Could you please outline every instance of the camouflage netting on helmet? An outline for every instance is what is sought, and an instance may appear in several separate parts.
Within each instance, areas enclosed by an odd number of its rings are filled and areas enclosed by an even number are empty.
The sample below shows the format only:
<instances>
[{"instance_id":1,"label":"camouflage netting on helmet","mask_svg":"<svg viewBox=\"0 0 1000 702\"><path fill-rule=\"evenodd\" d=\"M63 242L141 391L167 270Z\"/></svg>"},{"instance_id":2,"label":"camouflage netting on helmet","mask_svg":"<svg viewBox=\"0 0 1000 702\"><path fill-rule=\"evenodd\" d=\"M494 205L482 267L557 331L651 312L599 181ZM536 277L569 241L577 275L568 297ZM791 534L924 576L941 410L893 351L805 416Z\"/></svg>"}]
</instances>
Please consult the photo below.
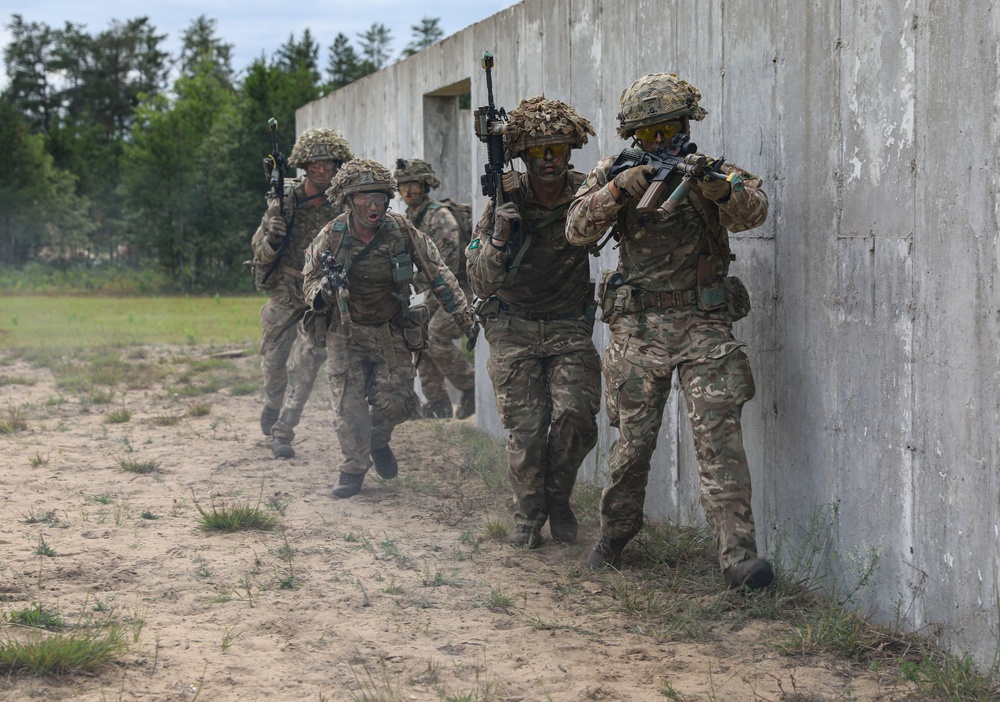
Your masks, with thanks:
<instances>
[{"instance_id":1,"label":"camouflage netting on helmet","mask_svg":"<svg viewBox=\"0 0 1000 702\"><path fill-rule=\"evenodd\" d=\"M314 128L305 131L296 142L288 159L288 163L291 167L304 168L309 163L322 160L331 160L343 162L349 161L353 158L348 141L336 130L321 128Z\"/></svg>"},{"instance_id":2,"label":"camouflage netting on helmet","mask_svg":"<svg viewBox=\"0 0 1000 702\"><path fill-rule=\"evenodd\" d=\"M637 80L622 92L620 99L621 110L618 115L619 123L617 133L623 138L629 138L637 128L664 122L682 117L687 117L693 120L703 120L708 111L698 105L702 95L694 86L678 77L677 74L657 73L647 75Z\"/></svg>"},{"instance_id":3,"label":"camouflage netting on helmet","mask_svg":"<svg viewBox=\"0 0 1000 702\"><path fill-rule=\"evenodd\" d=\"M326 192L329 200L336 210L343 207L345 197L351 194L361 192L384 192L391 198L395 194L397 183L390 171L379 162L369 159L355 159L344 164L334 177L329 188Z\"/></svg>"},{"instance_id":4,"label":"camouflage netting on helmet","mask_svg":"<svg viewBox=\"0 0 1000 702\"><path fill-rule=\"evenodd\" d=\"M558 100L547 100L542 95L526 99L522 99L517 107L510 111L503 133L506 156L509 159L517 158L527 147L549 143L571 143L573 148L579 148L588 142L588 135L596 135L592 125L571 106Z\"/></svg>"},{"instance_id":5,"label":"camouflage netting on helmet","mask_svg":"<svg viewBox=\"0 0 1000 702\"><path fill-rule=\"evenodd\" d=\"M430 190L439 187L440 183L436 177L432 167L426 161L419 159L397 159L396 168L394 175L397 183L416 182L425 183Z\"/></svg>"}]
</instances>

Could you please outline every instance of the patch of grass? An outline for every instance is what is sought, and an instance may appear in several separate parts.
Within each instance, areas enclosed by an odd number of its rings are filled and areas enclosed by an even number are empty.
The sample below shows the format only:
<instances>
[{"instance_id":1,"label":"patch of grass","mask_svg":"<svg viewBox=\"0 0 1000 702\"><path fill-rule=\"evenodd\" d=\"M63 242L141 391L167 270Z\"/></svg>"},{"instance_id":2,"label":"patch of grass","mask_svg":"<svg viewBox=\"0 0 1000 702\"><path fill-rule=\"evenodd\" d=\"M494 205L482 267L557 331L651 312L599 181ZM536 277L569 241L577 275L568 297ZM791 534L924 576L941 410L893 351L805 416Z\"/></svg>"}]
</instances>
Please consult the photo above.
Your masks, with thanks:
<instances>
[{"instance_id":1,"label":"patch of grass","mask_svg":"<svg viewBox=\"0 0 1000 702\"><path fill-rule=\"evenodd\" d=\"M13 385L33 386L37 383L37 379L25 376L16 376L0 375L0 386Z\"/></svg>"},{"instance_id":2,"label":"patch of grass","mask_svg":"<svg viewBox=\"0 0 1000 702\"><path fill-rule=\"evenodd\" d=\"M487 519L483 525L483 532L487 539L495 541L503 541L508 538L510 529L509 525L502 521L493 519Z\"/></svg>"},{"instance_id":3,"label":"patch of grass","mask_svg":"<svg viewBox=\"0 0 1000 702\"><path fill-rule=\"evenodd\" d=\"M59 613L46 608L40 603L35 603L32 607L12 611L5 615L5 620L13 624L52 631L61 631L65 626Z\"/></svg>"},{"instance_id":4,"label":"patch of grass","mask_svg":"<svg viewBox=\"0 0 1000 702\"><path fill-rule=\"evenodd\" d=\"M8 401L6 409L0 419L0 434L7 434L12 435L27 429L26 415L23 408Z\"/></svg>"},{"instance_id":5,"label":"patch of grass","mask_svg":"<svg viewBox=\"0 0 1000 702\"><path fill-rule=\"evenodd\" d=\"M260 382L239 382L232 385L229 390L231 396L246 396L256 394L261 386Z\"/></svg>"},{"instance_id":6,"label":"patch of grass","mask_svg":"<svg viewBox=\"0 0 1000 702\"><path fill-rule=\"evenodd\" d=\"M139 474L150 474L158 471L160 466L159 462L155 460L143 460L128 458L116 458L115 460L119 468L127 472Z\"/></svg>"},{"instance_id":7,"label":"patch of grass","mask_svg":"<svg viewBox=\"0 0 1000 702\"><path fill-rule=\"evenodd\" d=\"M919 661L902 661L900 665L903 679L915 684L919 692L929 699L968 702L991 702L1000 698L1000 669L997 661L986 671L979 673L970 655L954 656L924 647Z\"/></svg>"},{"instance_id":8,"label":"patch of grass","mask_svg":"<svg viewBox=\"0 0 1000 702\"><path fill-rule=\"evenodd\" d=\"M57 552L45 542L44 537L40 536L38 545L33 553L37 555L49 557L54 557L59 556Z\"/></svg>"},{"instance_id":9,"label":"patch of grass","mask_svg":"<svg viewBox=\"0 0 1000 702\"><path fill-rule=\"evenodd\" d=\"M181 416L163 415L159 416L153 417L144 420L147 424L160 427L167 427L177 425L181 420Z\"/></svg>"},{"instance_id":10,"label":"patch of grass","mask_svg":"<svg viewBox=\"0 0 1000 702\"><path fill-rule=\"evenodd\" d=\"M29 456L29 462L32 467L37 467L45 465L49 463L48 457L44 457L39 453Z\"/></svg>"},{"instance_id":11,"label":"patch of grass","mask_svg":"<svg viewBox=\"0 0 1000 702\"><path fill-rule=\"evenodd\" d=\"M140 515L142 519L151 520L156 520L160 518L159 515L147 509L142 511Z\"/></svg>"},{"instance_id":12,"label":"patch of grass","mask_svg":"<svg viewBox=\"0 0 1000 702\"><path fill-rule=\"evenodd\" d=\"M208 510L204 509L195 498L194 503L199 513L198 523L203 530L232 532L246 530L272 530L277 524L277 518L260 507L260 500L255 505L248 502L236 502L217 505L213 502Z\"/></svg>"},{"instance_id":13,"label":"patch of grass","mask_svg":"<svg viewBox=\"0 0 1000 702\"><path fill-rule=\"evenodd\" d=\"M493 611L504 611L513 605L515 601L514 597L506 594L496 588L492 588L486 603L487 608Z\"/></svg>"},{"instance_id":14,"label":"patch of grass","mask_svg":"<svg viewBox=\"0 0 1000 702\"><path fill-rule=\"evenodd\" d=\"M117 424L126 423L130 421L132 417L131 411L124 407L110 412L104 415L104 420L106 423Z\"/></svg>"},{"instance_id":15,"label":"patch of grass","mask_svg":"<svg viewBox=\"0 0 1000 702\"><path fill-rule=\"evenodd\" d=\"M98 626L75 628L64 634L44 634L34 629L18 632L17 638L10 632L0 644L0 672L7 674L26 674L38 676L55 676L98 673L118 660L128 649L121 624L107 624Z\"/></svg>"},{"instance_id":16,"label":"patch of grass","mask_svg":"<svg viewBox=\"0 0 1000 702\"><path fill-rule=\"evenodd\" d=\"M187 408L186 413L189 417L199 417L206 416L211 413L211 404L207 403L194 403Z\"/></svg>"},{"instance_id":17,"label":"patch of grass","mask_svg":"<svg viewBox=\"0 0 1000 702\"><path fill-rule=\"evenodd\" d=\"M29 508L29 511L27 515L23 515L25 523L30 524L42 523L51 526L59 521L54 509L46 511L42 513L36 513L33 508Z\"/></svg>"}]
</instances>

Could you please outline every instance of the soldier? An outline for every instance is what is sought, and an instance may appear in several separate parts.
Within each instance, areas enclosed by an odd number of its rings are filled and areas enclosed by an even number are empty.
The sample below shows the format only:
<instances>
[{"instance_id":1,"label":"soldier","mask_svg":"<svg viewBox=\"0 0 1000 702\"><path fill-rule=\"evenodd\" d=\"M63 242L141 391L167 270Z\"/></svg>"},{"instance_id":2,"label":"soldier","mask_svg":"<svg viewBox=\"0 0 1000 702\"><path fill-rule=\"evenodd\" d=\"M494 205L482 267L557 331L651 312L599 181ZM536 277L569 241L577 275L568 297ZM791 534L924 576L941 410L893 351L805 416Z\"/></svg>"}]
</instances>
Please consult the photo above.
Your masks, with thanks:
<instances>
[{"instance_id":1,"label":"soldier","mask_svg":"<svg viewBox=\"0 0 1000 702\"><path fill-rule=\"evenodd\" d=\"M267 290L269 298L261 310L263 336L261 348L265 403L260 420L261 432L272 437L272 450L274 458L290 458L295 455L292 440L304 406L310 396L316 375L324 359L325 351L300 323L306 310L302 289L302 266L306 249L321 228L337 214L326 198L326 190L340 166L353 157L348 142L335 130L318 128L305 131L296 142L288 160L290 166L305 169L306 177L285 182L284 215L278 198L272 197L252 241L255 280L259 289Z\"/></svg>"},{"instance_id":2,"label":"soldier","mask_svg":"<svg viewBox=\"0 0 1000 702\"><path fill-rule=\"evenodd\" d=\"M431 313L428 350L421 355L418 368L422 391L428 401L421 410L422 416L433 418L452 418L453 410L445 383L446 378L462 393L456 416L461 420L475 413L475 377L473 365L454 341L464 337L451 315L432 298L426 304ZM434 241L443 260L456 277L468 300L472 297L465 270L464 247L459 224L447 204L429 198L429 192L440 185L430 165L421 159L398 159L394 175L399 186L400 195L407 206L406 214L415 227L426 234Z\"/></svg>"},{"instance_id":3,"label":"soldier","mask_svg":"<svg viewBox=\"0 0 1000 702\"><path fill-rule=\"evenodd\" d=\"M345 211L321 230L307 251L303 273L306 305L326 322L327 368L336 418L334 423L343 456L339 478L332 491L335 498L348 498L360 492L365 474L374 461L376 473L387 481L398 474L398 463L389 444L395 426L408 419L416 408L415 373L412 354L426 347L427 308L409 306L410 284L417 272L463 331L473 328L470 307L453 274L447 269L431 239L414 228L404 216L386 211L397 185L388 169L373 160L359 159L346 163L334 178L327 193L334 209Z\"/></svg>"},{"instance_id":4,"label":"soldier","mask_svg":"<svg viewBox=\"0 0 1000 702\"><path fill-rule=\"evenodd\" d=\"M575 541L578 523L569 503L580 464L596 443L600 385L600 360L592 341L595 313L587 250L569 245L563 233L567 208L585 176L570 169L571 150L583 146L594 132L589 121L563 102L536 97L522 101L511 113L503 134L506 159L522 158L528 173L505 173L501 206L489 203L475 229L475 237L467 249L469 282L482 303L477 307L490 348L488 370L496 395L498 412L508 433L508 469L514 493L514 528L508 540L513 547L535 548L541 541L540 530L548 518L552 539L563 542Z\"/></svg>"},{"instance_id":5,"label":"soldier","mask_svg":"<svg viewBox=\"0 0 1000 702\"><path fill-rule=\"evenodd\" d=\"M769 206L760 178L728 162L720 166L727 179L696 179L689 195L670 214L662 208L639 214L636 205L649 187L654 166L640 164L609 176L615 157L601 160L580 189L567 217L566 238L575 245L590 246L612 225L620 248L618 269L606 273L597 294L613 337L604 358L606 406L611 424L621 433L610 454L611 479L601 499L601 536L587 558L589 567L619 566L624 546L641 529L646 484L673 372L677 368L693 431L701 481L702 504L715 536L721 569L729 588L765 588L774 579L770 563L757 556L749 471L741 434L741 408L756 392L744 344L734 339L731 324L749 311L749 298L739 279L727 277L731 255L728 232L740 232L763 224ZM700 91L675 75L659 73L638 79L621 94L618 133L649 153L680 143L689 132L689 120L702 120L708 112L699 106ZM705 164L704 154L690 155L688 164ZM664 195L669 195L680 179L672 177ZM743 189L730 186L742 177Z\"/></svg>"}]
</instances>

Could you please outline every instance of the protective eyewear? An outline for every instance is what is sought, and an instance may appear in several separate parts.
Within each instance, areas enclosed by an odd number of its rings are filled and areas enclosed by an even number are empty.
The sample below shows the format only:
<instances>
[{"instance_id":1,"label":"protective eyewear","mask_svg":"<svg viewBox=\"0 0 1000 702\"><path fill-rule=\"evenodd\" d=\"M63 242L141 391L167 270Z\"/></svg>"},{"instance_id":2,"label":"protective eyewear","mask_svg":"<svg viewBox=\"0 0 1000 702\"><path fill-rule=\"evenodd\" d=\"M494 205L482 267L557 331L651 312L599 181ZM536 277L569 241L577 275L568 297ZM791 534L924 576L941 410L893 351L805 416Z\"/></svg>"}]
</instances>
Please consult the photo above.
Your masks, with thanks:
<instances>
[{"instance_id":1,"label":"protective eyewear","mask_svg":"<svg viewBox=\"0 0 1000 702\"><path fill-rule=\"evenodd\" d=\"M324 161L317 161L311 162L306 165L306 170L329 172L332 172L338 169L342 163L338 161L332 161L326 160Z\"/></svg>"},{"instance_id":2,"label":"protective eyewear","mask_svg":"<svg viewBox=\"0 0 1000 702\"><path fill-rule=\"evenodd\" d=\"M380 207L386 206L388 202L388 196L383 193L367 193L365 194L357 194L352 196L352 201L355 206L362 209L370 208L373 203Z\"/></svg>"},{"instance_id":3,"label":"protective eyewear","mask_svg":"<svg viewBox=\"0 0 1000 702\"><path fill-rule=\"evenodd\" d=\"M678 121L673 121L663 124L653 125L636 129L634 134L640 141L649 142L655 141L657 134L661 135L664 141L670 142L681 130L681 123Z\"/></svg>"},{"instance_id":4,"label":"protective eyewear","mask_svg":"<svg viewBox=\"0 0 1000 702\"><path fill-rule=\"evenodd\" d=\"M532 158L546 158L546 151L551 151L553 157L558 157L564 154L570 149L570 145L566 143L551 144L528 147L525 152Z\"/></svg>"}]
</instances>

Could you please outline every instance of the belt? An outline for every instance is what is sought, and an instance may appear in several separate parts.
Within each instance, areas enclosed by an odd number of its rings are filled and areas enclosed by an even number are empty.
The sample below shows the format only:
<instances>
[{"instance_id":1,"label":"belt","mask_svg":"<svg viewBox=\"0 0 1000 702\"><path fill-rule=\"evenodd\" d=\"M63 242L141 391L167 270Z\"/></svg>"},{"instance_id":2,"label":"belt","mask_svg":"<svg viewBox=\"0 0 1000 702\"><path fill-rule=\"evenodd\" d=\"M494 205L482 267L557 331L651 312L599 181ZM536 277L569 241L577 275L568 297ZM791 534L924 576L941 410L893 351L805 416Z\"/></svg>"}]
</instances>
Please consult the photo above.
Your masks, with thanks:
<instances>
[{"instance_id":1,"label":"belt","mask_svg":"<svg viewBox=\"0 0 1000 702\"><path fill-rule=\"evenodd\" d=\"M534 313L511 309L508 305L501 300L499 304L500 309L514 316L531 321L551 321L573 319L582 317L586 315L586 307L582 308L578 311L567 313Z\"/></svg>"},{"instance_id":2,"label":"belt","mask_svg":"<svg viewBox=\"0 0 1000 702\"><path fill-rule=\"evenodd\" d=\"M676 291L642 291L639 296L641 301L642 309L662 309L680 307L692 306L697 304L697 294L695 289L690 290Z\"/></svg>"}]
</instances>

